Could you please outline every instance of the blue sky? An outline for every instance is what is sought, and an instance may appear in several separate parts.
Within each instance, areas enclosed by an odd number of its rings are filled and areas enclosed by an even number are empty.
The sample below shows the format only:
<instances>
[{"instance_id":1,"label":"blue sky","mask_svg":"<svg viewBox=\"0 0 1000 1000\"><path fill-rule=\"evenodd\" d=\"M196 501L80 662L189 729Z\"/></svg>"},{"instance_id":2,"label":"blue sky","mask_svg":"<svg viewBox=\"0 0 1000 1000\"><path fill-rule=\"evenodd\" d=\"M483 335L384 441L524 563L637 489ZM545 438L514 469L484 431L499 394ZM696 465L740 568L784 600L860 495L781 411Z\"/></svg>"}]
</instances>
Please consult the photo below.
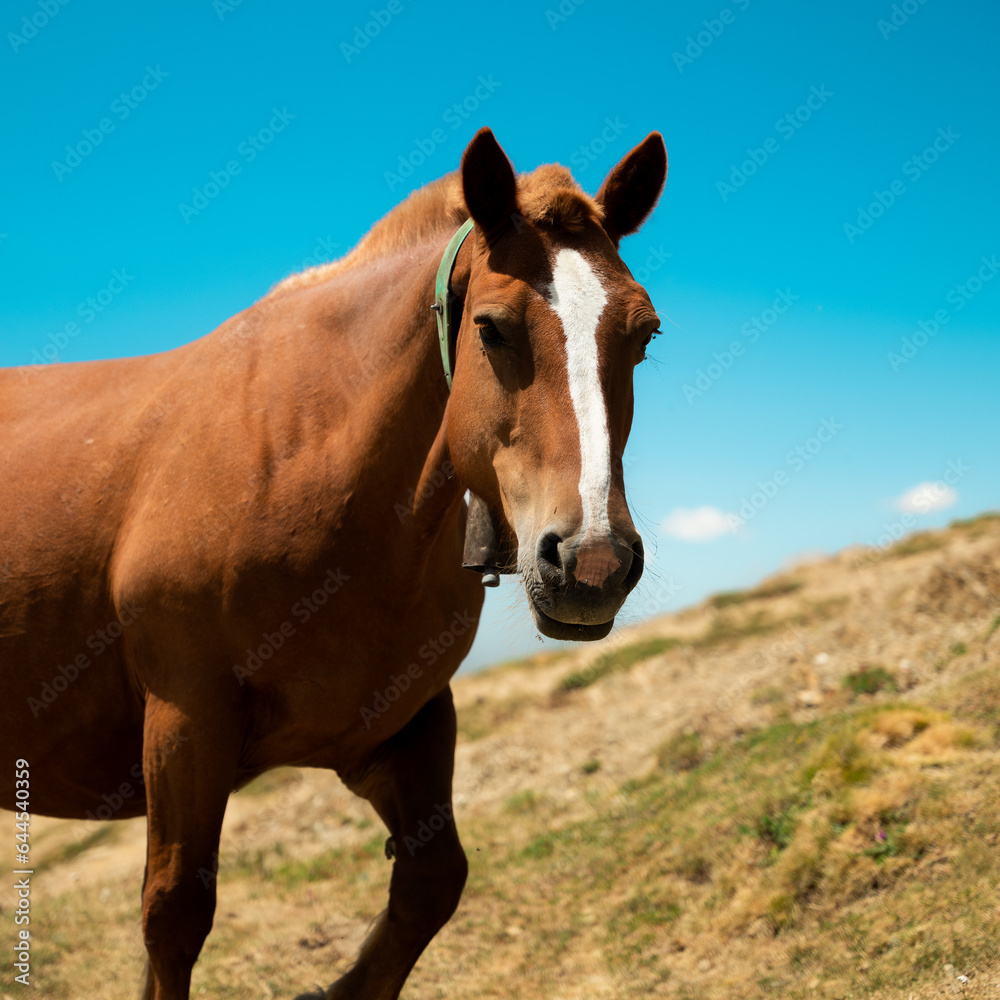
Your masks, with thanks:
<instances>
[{"instance_id":1,"label":"blue sky","mask_svg":"<svg viewBox=\"0 0 1000 1000\"><path fill-rule=\"evenodd\" d=\"M15 0L0 17L0 78L4 95L0 260L3 288L0 365L83 360L163 351L203 335L303 264L340 255L409 191L453 169L478 126L489 124L519 170L559 160L592 192L610 167L653 128L664 133L671 164L665 194L653 218L621 251L664 317L663 333L636 379L636 420L626 463L630 496L652 563L621 621L693 602L713 590L745 585L797 558L994 507L1000 481L997 411L1000 222L995 179L1000 153L996 115L998 8L991 2L700 3L620 5L601 0L469 4L371 0L352 4L184 1L138 4ZM507 580L491 595L470 666L539 649L524 602Z\"/></svg>"}]
</instances>

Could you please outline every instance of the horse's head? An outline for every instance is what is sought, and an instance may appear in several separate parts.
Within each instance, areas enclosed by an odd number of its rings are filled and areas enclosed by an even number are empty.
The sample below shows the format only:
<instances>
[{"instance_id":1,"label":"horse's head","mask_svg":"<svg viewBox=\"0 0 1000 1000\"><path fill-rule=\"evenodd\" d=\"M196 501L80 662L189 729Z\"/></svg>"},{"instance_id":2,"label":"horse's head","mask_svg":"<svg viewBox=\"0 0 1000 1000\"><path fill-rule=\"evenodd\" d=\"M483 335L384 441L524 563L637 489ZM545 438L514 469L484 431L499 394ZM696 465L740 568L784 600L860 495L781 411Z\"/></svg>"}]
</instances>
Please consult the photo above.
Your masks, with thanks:
<instances>
[{"instance_id":1,"label":"horse's head","mask_svg":"<svg viewBox=\"0 0 1000 1000\"><path fill-rule=\"evenodd\" d=\"M543 167L519 180L489 129L481 129L464 153L461 176L465 202L476 227L456 267L452 284L464 301L448 420L449 449L460 480L487 502L499 527L517 547L519 568L538 629L552 638L593 639L604 637L643 570L643 548L625 500L622 459L633 416L633 370L660 323L645 290L635 281L617 252L620 238L636 231L656 204L666 176L666 153L661 136L654 132L611 170L594 199L584 195L562 167Z\"/></svg>"}]
</instances>

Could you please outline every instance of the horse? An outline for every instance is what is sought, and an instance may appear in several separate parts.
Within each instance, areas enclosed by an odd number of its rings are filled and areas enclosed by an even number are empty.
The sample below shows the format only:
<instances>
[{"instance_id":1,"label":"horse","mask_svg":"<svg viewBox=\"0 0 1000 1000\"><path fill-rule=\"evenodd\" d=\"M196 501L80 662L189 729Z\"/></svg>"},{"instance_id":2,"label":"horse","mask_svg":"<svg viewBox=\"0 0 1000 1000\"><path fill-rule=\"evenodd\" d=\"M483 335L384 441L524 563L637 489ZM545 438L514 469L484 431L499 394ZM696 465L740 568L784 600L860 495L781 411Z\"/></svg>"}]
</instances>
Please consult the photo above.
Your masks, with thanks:
<instances>
[{"instance_id":1,"label":"horse","mask_svg":"<svg viewBox=\"0 0 1000 1000\"><path fill-rule=\"evenodd\" d=\"M147 816L147 857L142 892L142 930L148 956L144 1000L188 1000L193 967L213 922L221 827L229 793L276 766L330 768L385 821L393 864L387 903L350 970L314 999L396 999L419 955L458 906L468 870L451 807L457 720L449 683L472 644L489 574L518 572L538 631L557 639L602 639L643 571L643 547L626 502L621 459L633 418L633 374L660 323L648 296L618 255L620 239L638 230L659 200L668 167L663 139L654 131L610 170L595 196L586 195L566 168L552 164L518 176L488 127L467 145L458 170L416 191L380 220L345 257L286 278L256 303L203 337L164 353L124 359L15 368L0 371L0 668L5 695L0 736L5 761L18 760L18 809L61 818ZM485 554L478 574L462 566L469 547ZM6 802L16 801L12 768L6 768ZM416 836L433 821L434 836L413 850Z\"/></svg>"}]
</instances>

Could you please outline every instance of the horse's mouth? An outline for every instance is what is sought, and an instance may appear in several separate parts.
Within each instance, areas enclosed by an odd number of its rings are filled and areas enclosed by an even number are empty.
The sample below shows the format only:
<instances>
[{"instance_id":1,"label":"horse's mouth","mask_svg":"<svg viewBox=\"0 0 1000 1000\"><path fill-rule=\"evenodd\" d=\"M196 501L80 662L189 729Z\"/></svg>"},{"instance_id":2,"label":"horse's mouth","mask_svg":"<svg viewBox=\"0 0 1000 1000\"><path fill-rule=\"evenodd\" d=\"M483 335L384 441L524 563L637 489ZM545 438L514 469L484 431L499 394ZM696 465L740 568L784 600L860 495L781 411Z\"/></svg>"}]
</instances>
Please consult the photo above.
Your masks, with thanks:
<instances>
[{"instance_id":1,"label":"horse's mouth","mask_svg":"<svg viewBox=\"0 0 1000 1000\"><path fill-rule=\"evenodd\" d=\"M593 625L589 624L567 623L552 618L539 609L534 601L529 599L529 606L537 628L546 637L558 640L583 641L592 641L606 638L614 624L614 618L606 622Z\"/></svg>"}]
</instances>

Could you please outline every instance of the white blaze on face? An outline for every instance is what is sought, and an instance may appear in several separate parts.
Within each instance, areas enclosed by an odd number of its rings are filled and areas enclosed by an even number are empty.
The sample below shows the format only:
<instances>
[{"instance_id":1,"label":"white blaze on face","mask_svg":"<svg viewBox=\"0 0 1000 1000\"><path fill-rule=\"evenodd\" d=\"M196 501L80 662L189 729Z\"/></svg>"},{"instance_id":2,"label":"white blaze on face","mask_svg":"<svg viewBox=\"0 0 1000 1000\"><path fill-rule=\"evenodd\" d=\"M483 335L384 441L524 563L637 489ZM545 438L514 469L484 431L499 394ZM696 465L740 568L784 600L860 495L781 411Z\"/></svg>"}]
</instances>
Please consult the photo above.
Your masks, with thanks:
<instances>
[{"instance_id":1,"label":"white blaze on face","mask_svg":"<svg viewBox=\"0 0 1000 1000\"><path fill-rule=\"evenodd\" d=\"M599 377L596 333L600 317L607 301L607 296L600 281L585 258L576 250L562 248L556 255L552 282L547 297L552 308L561 321L565 337L569 391L579 430L581 466L579 488L583 509L582 533L585 538L596 529L610 530L607 511L611 481L610 452L607 412Z\"/></svg>"}]
</instances>

